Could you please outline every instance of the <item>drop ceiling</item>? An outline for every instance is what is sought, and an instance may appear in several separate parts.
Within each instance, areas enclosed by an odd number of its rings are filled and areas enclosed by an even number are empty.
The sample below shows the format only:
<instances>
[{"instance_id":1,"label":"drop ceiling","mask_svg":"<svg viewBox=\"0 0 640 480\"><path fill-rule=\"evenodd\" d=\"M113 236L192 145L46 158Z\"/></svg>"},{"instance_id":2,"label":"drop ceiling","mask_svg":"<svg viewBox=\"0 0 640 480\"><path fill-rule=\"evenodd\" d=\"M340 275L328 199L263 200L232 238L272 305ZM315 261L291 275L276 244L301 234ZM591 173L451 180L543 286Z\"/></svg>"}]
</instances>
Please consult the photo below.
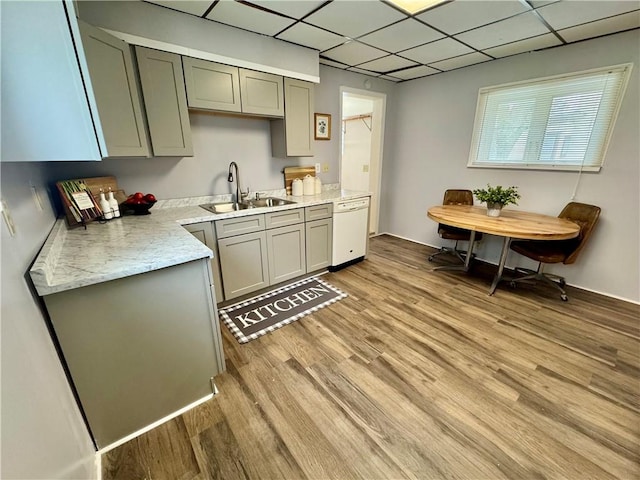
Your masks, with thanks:
<instances>
[{"instance_id":1,"label":"drop ceiling","mask_svg":"<svg viewBox=\"0 0 640 480\"><path fill-rule=\"evenodd\" d=\"M320 64L397 82L406 81L530 51L554 47L623 31L640 28L640 1L636 0L564 0L457 0L445 2L412 15L384 0L219 0L213 1L151 0L147 2L180 12L271 37L319 51Z\"/></svg>"}]
</instances>

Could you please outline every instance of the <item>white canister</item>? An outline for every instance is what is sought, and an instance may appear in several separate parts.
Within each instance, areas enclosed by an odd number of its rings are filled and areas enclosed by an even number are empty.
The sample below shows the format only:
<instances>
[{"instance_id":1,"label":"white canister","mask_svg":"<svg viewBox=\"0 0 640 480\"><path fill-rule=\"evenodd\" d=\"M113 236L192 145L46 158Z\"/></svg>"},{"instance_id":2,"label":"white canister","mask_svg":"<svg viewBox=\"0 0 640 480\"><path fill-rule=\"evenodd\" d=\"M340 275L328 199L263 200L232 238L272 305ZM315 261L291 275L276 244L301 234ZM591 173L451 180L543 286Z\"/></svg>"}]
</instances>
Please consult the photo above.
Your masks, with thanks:
<instances>
[{"instance_id":1,"label":"white canister","mask_svg":"<svg viewBox=\"0 0 640 480\"><path fill-rule=\"evenodd\" d=\"M310 195L314 195L315 193L315 178L310 175L306 175L303 180L303 191L305 196Z\"/></svg>"},{"instance_id":2,"label":"white canister","mask_svg":"<svg viewBox=\"0 0 640 480\"><path fill-rule=\"evenodd\" d=\"M322 182L320 178L316 176L315 181L315 194L318 195L322 193Z\"/></svg>"},{"instance_id":3,"label":"white canister","mask_svg":"<svg viewBox=\"0 0 640 480\"><path fill-rule=\"evenodd\" d=\"M302 196L303 194L303 183L301 179L297 178L292 181L292 195L295 196Z\"/></svg>"}]
</instances>

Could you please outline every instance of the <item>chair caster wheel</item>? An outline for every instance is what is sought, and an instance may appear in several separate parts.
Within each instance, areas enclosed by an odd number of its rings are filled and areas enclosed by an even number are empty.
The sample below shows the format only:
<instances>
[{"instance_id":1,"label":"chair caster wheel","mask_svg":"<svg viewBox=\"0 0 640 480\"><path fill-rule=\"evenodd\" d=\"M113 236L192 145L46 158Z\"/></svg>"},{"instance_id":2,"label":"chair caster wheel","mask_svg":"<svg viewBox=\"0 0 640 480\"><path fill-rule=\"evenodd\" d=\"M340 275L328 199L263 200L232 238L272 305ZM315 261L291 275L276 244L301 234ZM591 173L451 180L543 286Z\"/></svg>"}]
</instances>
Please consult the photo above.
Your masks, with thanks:
<instances>
[{"instance_id":1,"label":"chair caster wheel","mask_svg":"<svg viewBox=\"0 0 640 480\"><path fill-rule=\"evenodd\" d=\"M432 262L433 260L433 256L429 256L428 259L429 262Z\"/></svg>"},{"instance_id":2,"label":"chair caster wheel","mask_svg":"<svg viewBox=\"0 0 640 480\"><path fill-rule=\"evenodd\" d=\"M561 288L565 288L566 284L566 281L564 279L560 279L562 280L559 280L559 284Z\"/></svg>"},{"instance_id":3,"label":"chair caster wheel","mask_svg":"<svg viewBox=\"0 0 640 480\"><path fill-rule=\"evenodd\" d=\"M510 283L510 287L512 288L516 288L516 283L515 281L511 281Z\"/></svg>"},{"instance_id":4,"label":"chair caster wheel","mask_svg":"<svg viewBox=\"0 0 640 480\"><path fill-rule=\"evenodd\" d=\"M566 294L561 294L561 296L560 297L562 301L567 302L568 300L568 298Z\"/></svg>"}]
</instances>

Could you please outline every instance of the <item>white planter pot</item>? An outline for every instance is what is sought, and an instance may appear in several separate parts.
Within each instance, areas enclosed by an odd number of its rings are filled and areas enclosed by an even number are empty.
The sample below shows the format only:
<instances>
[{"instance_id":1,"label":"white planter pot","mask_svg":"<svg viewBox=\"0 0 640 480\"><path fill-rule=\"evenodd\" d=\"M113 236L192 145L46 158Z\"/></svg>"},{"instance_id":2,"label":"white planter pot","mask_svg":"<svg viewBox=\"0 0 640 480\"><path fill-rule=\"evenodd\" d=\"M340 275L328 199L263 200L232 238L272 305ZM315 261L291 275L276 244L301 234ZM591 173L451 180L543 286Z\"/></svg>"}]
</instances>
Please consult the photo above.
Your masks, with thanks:
<instances>
[{"instance_id":1,"label":"white planter pot","mask_svg":"<svg viewBox=\"0 0 640 480\"><path fill-rule=\"evenodd\" d=\"M498 204L488 204L487 207L487 216L494 217L499 217L501 213L502 205Z\"/></svg>"}]
</instances>

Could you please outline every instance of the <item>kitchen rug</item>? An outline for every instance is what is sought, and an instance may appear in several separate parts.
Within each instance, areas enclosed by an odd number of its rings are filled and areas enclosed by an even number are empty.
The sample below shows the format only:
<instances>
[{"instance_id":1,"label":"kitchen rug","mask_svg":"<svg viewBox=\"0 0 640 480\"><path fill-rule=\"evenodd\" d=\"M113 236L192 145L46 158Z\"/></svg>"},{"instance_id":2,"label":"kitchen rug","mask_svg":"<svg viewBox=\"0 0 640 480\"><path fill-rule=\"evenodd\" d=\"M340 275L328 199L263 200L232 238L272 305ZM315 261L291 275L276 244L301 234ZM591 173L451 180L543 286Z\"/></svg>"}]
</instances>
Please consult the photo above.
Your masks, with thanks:
<instances>
[{"instance_id":1,"label":"kitchen rug","mask_svg":"<svg viewBox=\"0 0 640 480\"><path fill-rule=\"evenodd\" d=\"M280 328L322 308L346 297L348 295L316 277L306 279L222 309L219 312L221 319L240 343L245 343Z\"/></svg>"}]
</instances>

